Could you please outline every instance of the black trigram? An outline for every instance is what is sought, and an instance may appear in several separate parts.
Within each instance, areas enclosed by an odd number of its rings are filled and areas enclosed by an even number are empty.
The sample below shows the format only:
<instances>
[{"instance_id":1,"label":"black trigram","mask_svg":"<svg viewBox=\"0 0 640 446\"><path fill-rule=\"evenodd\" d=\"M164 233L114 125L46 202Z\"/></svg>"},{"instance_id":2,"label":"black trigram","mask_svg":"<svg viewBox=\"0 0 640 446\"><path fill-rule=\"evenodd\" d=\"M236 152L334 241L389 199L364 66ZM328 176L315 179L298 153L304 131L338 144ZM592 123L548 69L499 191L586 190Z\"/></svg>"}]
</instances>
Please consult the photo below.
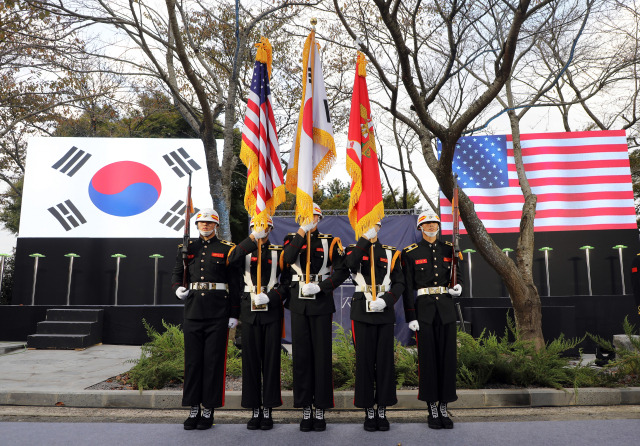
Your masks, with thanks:
<instances>
[{"instance_id":1,"label":"black trigram","mask_svg":"<svg viewBox=\"0 0 640 446\"><path fill-rule=\"evenodd\" d=\"M58 160L52 167L54 169L66 174L71 177L83 166L92 155L74 146L67 151L65 155Z\"/></svg>"},{"instance_id":2,"label":"black trigram","mask_svg":"<svg viewBox=\"0 0 640 446\"><path fill-rule=\"evenodd\" d=\"M87 223L87 221L76 207L70 200L67 200L62 203L60 203L52 207L48 208L48 210L58 221L66 231L68 231L81 225Z\"/></svg>"},{"instance_id":3,"label":"black trigram","mask_svg":"<svg viewBox=\"0 0 640 446\"><path fill-rule=\"evenodd\" d=\"M163 158L176 174L181 178L187 175L191 172L199 170L201 168L191 157L183 148L179 148L177 151L173 151L168 154L164 155L163 154Z\"/></svg>"},{"instance_id":4,"label":"black trigram","mask_svg":"<svg viewBox=\"0 0 640 446\"><path fill-rule=\"evenodd\" d=\"M159 222L177 231L183 230L184 226L185 202L179 199L164 215ZM199 208L194 208L194 212L191 217L199 212Z\"/></svg>"}]
</instances>

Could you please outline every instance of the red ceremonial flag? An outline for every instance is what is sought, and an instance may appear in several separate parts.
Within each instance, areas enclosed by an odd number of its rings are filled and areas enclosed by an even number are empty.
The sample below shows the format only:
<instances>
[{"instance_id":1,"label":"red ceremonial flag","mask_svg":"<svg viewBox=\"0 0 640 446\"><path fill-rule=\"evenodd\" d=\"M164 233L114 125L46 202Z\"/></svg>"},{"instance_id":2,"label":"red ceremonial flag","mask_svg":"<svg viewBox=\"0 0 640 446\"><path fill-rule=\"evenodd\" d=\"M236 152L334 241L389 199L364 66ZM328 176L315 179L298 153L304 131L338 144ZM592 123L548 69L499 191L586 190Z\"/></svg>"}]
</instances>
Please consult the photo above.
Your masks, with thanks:
<instances>
[{"instance_id":1,"label":"red ceremonial flag","mask_svg":"<svg viewBox=\"0 0 640 446\"><path fill-rule=\"evenodd\" d=\"M260 43L256 44L258 48L242 135L240 158L247 168L247 182L245 196L245 206L250 216L255 217L254 222L256 228L266 228L268 219L274 213L275 209L285 199L285 194L282 169L274 115L271 103L271 95L269 81L271 70L271 46L268 40L262 36Z\"/></svg>"},{"instance_id":2,"label":"red ceremonial flag","mask_svg":"<svg viewBox=\"0 0 640 446\"><path fill-rule=\"evenodd\" d=\"M624 129L599 131L521 134L521 143L524 168L533 192L538 196L534 226L535 232L554 231L637 229L636 218L627 143ZM453 171L459 175L459 185L473 202L476 212L490 233L518 232L524 200L517 176L511 135L482 135L478 136L466 136L458 140L453 163ZM440 198L443 234L451 233L451 205L441 192ZM460 233L466 233L461 222Z\"/></svg>"},{"instance_id":3,"label":"red ceremonial flag","mask_svg":"<svg viewBox=\"0 0 640 446\"><path fill-rule=\"evenodd\" d=\"M384 217L384 210L378 161L373 126L371 120L371 113L366 80L366 61L363 54L358 52L354 85L353 90L348 135L347 156L346 160L348 172L352 179L350 200L348 213L350 222L355 231L356 239Z\"/></svg>"}]
</instances>

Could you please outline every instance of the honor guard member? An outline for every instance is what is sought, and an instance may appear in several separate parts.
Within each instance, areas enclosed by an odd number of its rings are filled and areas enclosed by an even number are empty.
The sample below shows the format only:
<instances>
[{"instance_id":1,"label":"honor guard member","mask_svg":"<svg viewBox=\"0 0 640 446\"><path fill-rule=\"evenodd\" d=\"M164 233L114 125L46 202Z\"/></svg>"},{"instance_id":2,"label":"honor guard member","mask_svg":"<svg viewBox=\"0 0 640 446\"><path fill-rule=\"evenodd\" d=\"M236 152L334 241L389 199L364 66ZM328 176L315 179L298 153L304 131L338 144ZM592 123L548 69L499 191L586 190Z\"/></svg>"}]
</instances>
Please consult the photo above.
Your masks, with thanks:
<instances>
[{"instance_id":1,"label":"honor guard member","mask_svg":"<svg viewBox=\"0 0 640 446\"><path fill-rule=\"evenodd\" d=\"M279 261L282 251L282 246L268 244L269 234L273 228L273 221L269 216L267 230L256 231L253 218L250 223L251 235L243 240L230 255L230 263L241 267L244 271L244 291L242 295L240 316L242 340L242 407L253 409L253 414L246 427L251 430L268 430L273 427L272 408L282 406L280 382L281 362L281 342L283 318L283 302L287 296L290 279L287 271L282 276ZM261 251L261 289L257 290L258 241L262 242Z\"/></svg>"},{"instance_id":2,"label":"honor guard member","mask_svg":"<svg viewBox=\"0 0 640 446\"><path fill-rule=\"evenodd\" d=\"M324 431L327 425L324 416L325 409L334 407L332 371L332 315L335 311L333 296L333 290L342 284L349 274L344 262L344 253L339 239L329 234L322 234L317 231L317 225L322 216L321 208L314 203L313 208L314 221L301 227L296 233L288 234L284 241L283 262L291 268L292 279L289 299L285 305L291 312L293 370L293 385L294 407L303 409L303 417L300 424L300 431ZM306 283L306 268L307 250L310 250L310 272L309 283ZM306 232L311 232L311 245L307 246ZM316 408L312 418L312 406Z\"/></svg>"},{"instance_id":3,"label":"honor guard member","mask_svg":"<svg viewBox=\"0 0 640 446\"><path fill-rule=\"evenodd\" d=\"M356 355L355 389L354 406L365 409L364 427L366 431L389 431L389 423L386 417L386 407L397 404L394 359L394 327L396 319L394 305L404 292L404 279L398 258L400 254L394 247L383 245L379 242L377 234L381 226L379 221L375 226L366 231L356 244L348 246L346 256L346 264L351 272L353 281L356 286L351 305L352 332ZM374 266L376 289L372 290L371 269L372 261ZM373 244L373 258L371 258L371 248Z\"/></svg>"},{"instance_id":4,"label":"honor guard member","mask_svg":"<svg viewBox=\"0 0 640 446\"><path fill-rule=\"evenodd\" d=\"M190 240L187 250L188 268L187 275L188 289L182 286L184 266L180 246L172 276L172 287L178 298L185 301L184 316L185 372L182 405L191 407L189 416L184 423L184 430L209 429L213 425L214 409L224 405L228 331L237 325L240 309L239 272L234 272L228 261L228 257L235 244L218 238L215 233L219 222L219 215L212 209L204 209L197 214L195 222L200 234L199 238Z\"/></svg>"},{"instance_id":5,"label":"honor guard member","mask_svg":"<svg viewBox=\"0 0 640 446\"><path fill-rule=\"evenodd\" d=\"M438 215L428 210L418 216L417 227L422 233L422 240L405 248L401 253L402 267L405 278L405 290L403 298L406 320L410 329L416 333L419 364L419 390L418 399L428 403L428 427L435 429L453 429L453 423L447 412L447 404L457 400L456 389L456 371L457 367L456 346L456 312L452 296L460 296L462 289L462 281L461 268L458 269L458 284L453 288L449 288L453 251L451 242L443 242L437 239L440 223Z\"/></svg>"}]
</instances>

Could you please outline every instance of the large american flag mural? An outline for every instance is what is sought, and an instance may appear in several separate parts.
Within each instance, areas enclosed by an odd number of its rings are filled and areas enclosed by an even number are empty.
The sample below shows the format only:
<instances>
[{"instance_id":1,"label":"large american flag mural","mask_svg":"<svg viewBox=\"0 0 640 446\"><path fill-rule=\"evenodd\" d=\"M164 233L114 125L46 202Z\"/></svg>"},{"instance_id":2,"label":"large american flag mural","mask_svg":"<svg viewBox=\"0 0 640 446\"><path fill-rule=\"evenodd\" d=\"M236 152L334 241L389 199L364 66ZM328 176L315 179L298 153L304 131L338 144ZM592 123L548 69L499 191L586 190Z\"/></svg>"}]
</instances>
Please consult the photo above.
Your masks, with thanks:
<instances>
[{"instance_id":1,"label":"large american flag mural","mask_svg":"<svg viewBox=\"0 0 640 446\"><path fill-rule=\"evenodd\" d=\"M521 134L523 164L533 193L538 196L535 221L535 232L555 231L633 229L637 227L625 130L605 131ZM518 232L524 198L521 191L515 165L512 135L463 136L458 142L454 156L453 171L459 175L459 185L474 203L476 211L489 233ZM441 192L440 201L443 233L451 233L451 204ZM461 223L461 232L466 233Z\"/></svg>"}]
</instances>

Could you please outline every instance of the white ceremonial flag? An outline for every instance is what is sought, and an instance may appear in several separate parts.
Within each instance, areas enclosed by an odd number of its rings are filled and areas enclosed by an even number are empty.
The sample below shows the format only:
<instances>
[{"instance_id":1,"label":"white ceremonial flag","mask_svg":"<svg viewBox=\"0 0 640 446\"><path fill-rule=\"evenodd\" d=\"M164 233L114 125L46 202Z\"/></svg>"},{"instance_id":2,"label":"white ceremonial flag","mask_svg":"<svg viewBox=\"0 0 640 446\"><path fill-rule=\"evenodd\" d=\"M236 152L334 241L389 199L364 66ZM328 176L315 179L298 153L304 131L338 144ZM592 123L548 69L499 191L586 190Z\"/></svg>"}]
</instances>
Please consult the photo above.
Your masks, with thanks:
<instances>
[{"instance_id":1,"label":"white ceremonial flag","mask_svg":"<svg viewBox=\"0 0 640 446\"><path fill-rule=\"evenodd\" d=\"M183 236L185 205L188 181L188 171L192 171L192 202L197 209L212 207L203 144L199 139L64 138L34 137L28 143L19 234L20 238L178 238Z\"/></svg>"}]
</instances>

